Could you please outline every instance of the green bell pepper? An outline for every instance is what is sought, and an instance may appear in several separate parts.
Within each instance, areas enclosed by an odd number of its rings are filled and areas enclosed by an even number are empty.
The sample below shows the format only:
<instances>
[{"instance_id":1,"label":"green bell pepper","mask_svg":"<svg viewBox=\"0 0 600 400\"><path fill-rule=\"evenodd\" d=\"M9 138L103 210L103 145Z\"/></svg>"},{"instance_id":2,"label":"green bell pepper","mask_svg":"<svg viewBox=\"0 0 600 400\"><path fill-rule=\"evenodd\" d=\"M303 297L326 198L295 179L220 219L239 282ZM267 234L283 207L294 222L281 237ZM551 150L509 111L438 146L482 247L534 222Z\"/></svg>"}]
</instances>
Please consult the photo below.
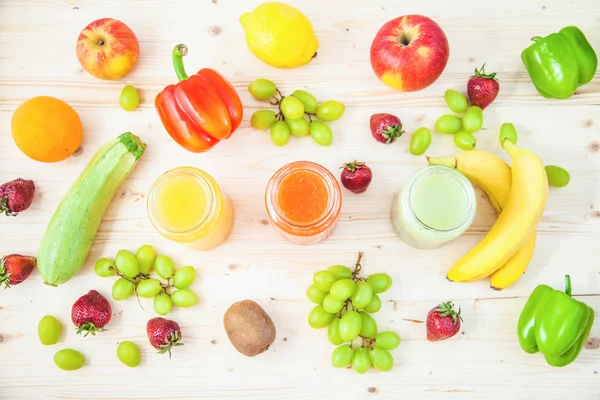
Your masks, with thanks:
<instances>
[{"instance_id":1,"label":"green bell pepper","mask_svg":"<svg viewBox=\"0 0 600 400\"><path fill-rule=\"evenodd\" d=\"M518 336L520 345L525 352L530 353L541 352L550 366L560 367L568 365L577 358L589 335L594 321L594 310L586 304L571 297L571 288L570 275L565 275L565 292L554 290L546 285L540 285L534 289L523 309L518 322Z\"/></svg>"},{"instance_id":2,"label":"green bell pepper","mask_svg":"<svg viewBox=\"0 0 600 400\"><path fill-rule=\"evenodd\" d=\"M524 64L534 85L539 93L546 98L568 99L579 87L591 81L597 69L598 61L596 54L581 30L574 26L569 26L562 29L557 33L553 33L543 38L538 36L531 38L535 43L531 45L522 52L521 57Z\"/></svg>"}]
</instances>

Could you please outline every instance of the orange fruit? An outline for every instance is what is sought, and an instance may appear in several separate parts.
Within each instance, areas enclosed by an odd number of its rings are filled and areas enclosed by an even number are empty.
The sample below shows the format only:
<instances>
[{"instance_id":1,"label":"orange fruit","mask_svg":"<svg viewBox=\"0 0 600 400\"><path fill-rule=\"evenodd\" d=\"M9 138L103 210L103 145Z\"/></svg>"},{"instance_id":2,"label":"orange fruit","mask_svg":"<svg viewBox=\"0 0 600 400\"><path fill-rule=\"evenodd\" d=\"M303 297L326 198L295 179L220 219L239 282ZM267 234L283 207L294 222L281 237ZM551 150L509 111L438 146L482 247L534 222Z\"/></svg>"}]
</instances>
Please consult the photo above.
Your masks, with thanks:
<instances>
[{"instance_id":1,"label":"orange fruit","mask_svg":"<svg viewBox=\"0 0 600 400\"><path fill-rule=\"evenodd\" d=\"M73 108L63 101L49 96L39 96L27 100L16 109L12 117L11 124L12 135L15 143L23 153L32 159L43 162L55 162L63 160L70 156L79 148L82 138L82 126L80 118Z\"/></svg>"}]
</instances>

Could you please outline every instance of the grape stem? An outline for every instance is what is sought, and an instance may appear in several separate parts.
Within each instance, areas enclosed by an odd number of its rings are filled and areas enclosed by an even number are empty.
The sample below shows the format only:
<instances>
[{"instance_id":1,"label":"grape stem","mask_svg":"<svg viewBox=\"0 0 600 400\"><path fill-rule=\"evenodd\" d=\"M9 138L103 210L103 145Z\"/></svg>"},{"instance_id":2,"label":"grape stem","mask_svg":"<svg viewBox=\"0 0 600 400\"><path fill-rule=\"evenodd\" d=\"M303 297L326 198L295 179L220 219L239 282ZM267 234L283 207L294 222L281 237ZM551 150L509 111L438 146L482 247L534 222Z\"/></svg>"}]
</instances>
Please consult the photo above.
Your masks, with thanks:
<instances>
[{"instance_id":1,"label":"grape stem","mask_svg":"<svg viewBox=\"0 0 600 400\"><path fill-rule=\"evenodd\" d=\"M352 275L353 280L357 281L357 277L360 272L362 268L361 261L363 254L363 252L359 252L357 261L356 262L355 269Z\"/></svg>"}]
</instances>

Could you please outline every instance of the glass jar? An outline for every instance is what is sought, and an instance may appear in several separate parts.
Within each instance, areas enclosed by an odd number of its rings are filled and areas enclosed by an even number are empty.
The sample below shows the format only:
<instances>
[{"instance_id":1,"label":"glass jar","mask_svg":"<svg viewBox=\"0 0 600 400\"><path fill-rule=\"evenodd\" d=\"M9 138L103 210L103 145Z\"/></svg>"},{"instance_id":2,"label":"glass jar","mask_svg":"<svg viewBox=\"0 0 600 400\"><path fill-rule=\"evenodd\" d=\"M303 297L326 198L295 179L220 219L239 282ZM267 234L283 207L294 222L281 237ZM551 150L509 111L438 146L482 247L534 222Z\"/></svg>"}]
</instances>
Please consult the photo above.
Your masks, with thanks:
<instances>
[{"instance_id":1,"label":"glass jar","mask_svg":"<svg viewBox=\"0 0 600 400\"><path fill-rule=\"evenodd\" d=\"M265 201L268 215L279 233L290 242L303 245L309 245L317 243L327 238L333 231L338 221L342 202L341 191L338 183L334 176L324 167L312 162L300 161L286 165L276 172L270 180L266 188Z\"/></svg>"},{"instance_id":2,"label":"glass jar","mask_svg":"<svg viewBox=\"0 0 600 400\"><path fill-rule=\"evenodd\" d=\"M408 180L395 198L392 209L392 222L394 229L401 240L414 247L424 249L439 247L443 244L463 234L473 222L476 212L476 195L473 187L469 180L462 174L454 169L444 166L427 166L416 171Z\"/></svg>"},{"instance_id":3,"label":"glass jar","mask_svg":"<svg viewBox=\"0 0 600 400\"><path fill-rule=\"evenodd\" d=\"M230 202L222 192L218 184L208 173L193 167L180 167L167 172L157 179L150 190L147 203L147 209L150 220L157 231L163 236L171 240L183 243L194 249L201 250L206 250L216 247L225 241L233 227L234 215Z\"/></svg>"}]
</instances>

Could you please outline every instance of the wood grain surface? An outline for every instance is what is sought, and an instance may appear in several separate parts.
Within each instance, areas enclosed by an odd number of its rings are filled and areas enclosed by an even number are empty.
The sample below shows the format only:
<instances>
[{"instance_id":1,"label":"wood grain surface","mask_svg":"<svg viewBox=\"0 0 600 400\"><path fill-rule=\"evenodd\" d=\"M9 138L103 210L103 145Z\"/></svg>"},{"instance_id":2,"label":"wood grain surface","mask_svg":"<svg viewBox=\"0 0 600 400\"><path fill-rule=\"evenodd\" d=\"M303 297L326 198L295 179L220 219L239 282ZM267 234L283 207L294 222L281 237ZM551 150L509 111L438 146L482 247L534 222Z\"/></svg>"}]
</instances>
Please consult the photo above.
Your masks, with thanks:
<instances>
[{"instance_id":1,"label":"wood grain surface","mask_svg":"<svg viewBox=\"0 0 600 400\"><path fill-rule=\"evenodd\" d=\"M320 42L319 57L307 66L292 70L276 70L256 59L246 47L238 16L259 4L259 0L0 0L0 182L21 177L35 180L38 194L31 209L15 218L0 218L0 254L18 253L35 255L44 229L61 198L101 144L125 131L133 131L149 145L146 152L109 207L83 271L61 288L45 287L36 271L26 283L0 292L0 399L8 399L430 399L600 399L600 339L592 340L576 362L562 369L548 367L540 354L526 355L517 344L516 323L527 296L540 282L560 287L565 273L571 274L576 296L600 311L600 74L568 101L546 100L536 93L519 57L533 35L546 35L568 25L578 25L600 52L600 4L597 0L407 1L289 0L311 18ZM390 224L390 202L408 176L426 160L408 153L409 134L387 148L373 140L368 130L368 117L377 111L399 114L408 132L432 124L446 110L442 95L447 88L463 90L472 70L487 61L489 70L497 70L501 85L500 97L485 112L484 129L477 134L478 147L507 158L497 141L500 124L511 120L520 132L520 144L537 152L545 163L562 165L572 173L572 183L564 189L551 189L547 208L539 227L536 251L527 273L518 283L502 292L490 291L487 282L453 284L444 279L447 268L486 234L496 216L482 193L476 221L464 236L436 250L416 251L397 239ZM106 332L87 338L77 336L70 322L70 306L80 296L93 288L109 296L113 279L102 279L93 274L93 261L124 248L134 251L144 242L173 257L178 265L195 265L200 275L193 288L200 296L200 305L170 314L182 327L185 345L175 349L172 359L155 353L146 340L145 324L154 314L150 301L112 301L114 316ZM312 307L304 294L314 272L335 263L353 264L359 251L364 251L364 272L388 272L395 281L377 318L380 328L398 331L404 342L393 354L396 363L390 373L371 371L364 375L329 366L332 349L325 332L309 329L305 318ZM286 163L299 160L317 161L337 174L338 165L356 157L368 162L374 172L373 184L363 196L344 192L342 215L336 231L326 242L306 248L283 241L268 221L264 205L264 190L271 175ZM184 151L165 133L153 105L155 95L167 84L175 81L169 52L176 43L186 43L190 50L185 62L189 71L211 66L231 80L245 104L245 120L236 135L201 156ZM158 236L146 216L146 196L153 181L164 171L182 165L196 166L212 174L235 205L235 226L227 243L209 252L195 252ZM413 13L431 16L444 28L452 48L449 62L439 81L423 91L407 94L397 93L378 82L369 65L369 46L380 25L393 17ZM347 105L346 116L332 125L335 137L331 148L319 147L309 139L291 141L284 149L273 146L267 134L250 128L249 117L260 105L247 93L247 85L259 76L273 79L285 93L306 88L322 100L339 99ZM10 119L18 104L36 95L51 95L65 100L79 113L84 126L83 153L58 164L32 162L18 150L11 138ZM136 69L120 82L99 81L82 70L75 55L75 41L82 27L100 17L116 17L132 28L140 41L141 55ZM278 330L273 348L255 358L245 358L230 345L222 325L222 316L231 303L248 298L259 302L271 316ZM461 304L465 322L460 334L450 340L433 344L426 341L423 321L429 309L445 299ZM37 322L46 314L56 315L66 326L64 339L53 347L43 347L37 339ZM64 347L78 348L86 357L86 366L75 373L58 370L51 361L54 353ZM142 349L143 365L133 370L116 360L116 345L123 340L135 341ZM141 90L142 104L136 112L126 113L118 107L119 92L126 83ZM428 156L456 155L457 151L450 137L435 134ZM600 338L600 322L595 323L591 337Z\"/></svg>"}]
</instances>

